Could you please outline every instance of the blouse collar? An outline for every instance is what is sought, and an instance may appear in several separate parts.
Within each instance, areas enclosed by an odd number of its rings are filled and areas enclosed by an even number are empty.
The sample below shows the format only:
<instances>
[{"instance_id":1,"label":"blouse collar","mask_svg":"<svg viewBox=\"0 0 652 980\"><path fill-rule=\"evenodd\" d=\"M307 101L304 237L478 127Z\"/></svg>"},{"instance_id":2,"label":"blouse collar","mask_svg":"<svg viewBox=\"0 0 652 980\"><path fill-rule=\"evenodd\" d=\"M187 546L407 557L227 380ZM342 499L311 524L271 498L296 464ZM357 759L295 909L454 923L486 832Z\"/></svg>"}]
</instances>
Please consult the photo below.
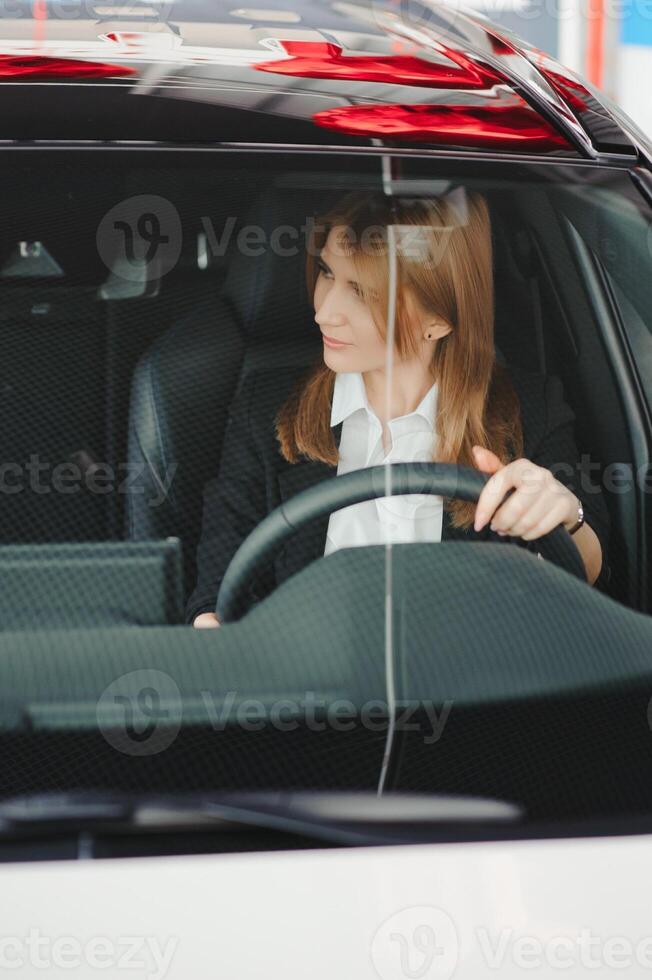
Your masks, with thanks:
<instances>
[{"instance_id":1,"label":"blouse collar","mask_svg":"<svg viewBox=\"0 0 652 980\"><path fill-rule=\"evenodd\" d=\"M361 372L336 372L333 394L330 424L331 428L336 426L354 412L362 408L371 415L375 414L369 404L363 377ZM434 427L435 410L437 393L437 385L435 381L414 411L400 418L405 418L415 415L420 415Z\"/></svg>"}]
</instances>

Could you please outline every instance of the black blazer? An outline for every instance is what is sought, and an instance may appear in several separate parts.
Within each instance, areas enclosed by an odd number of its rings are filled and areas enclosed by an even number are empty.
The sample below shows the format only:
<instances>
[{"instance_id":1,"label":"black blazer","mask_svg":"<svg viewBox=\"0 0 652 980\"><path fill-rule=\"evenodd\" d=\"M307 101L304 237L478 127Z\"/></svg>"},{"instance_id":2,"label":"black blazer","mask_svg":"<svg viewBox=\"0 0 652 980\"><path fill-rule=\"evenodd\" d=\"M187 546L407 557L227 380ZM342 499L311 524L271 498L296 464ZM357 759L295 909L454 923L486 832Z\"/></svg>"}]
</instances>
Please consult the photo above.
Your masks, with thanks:
<instances>
[{"instance_id":1,"label":"black blazer","mask_svg":"<svg viewBox=\"0 0 652 980\"><path fill-rule=\"evenodd\" d=\"M197 553L197 584L186 605L186 622L191 623L200 612L215 610L218 589L233 554L252 529L273 509L302 490L336 475L338 467L307 460L291 465L281 456L274 428L274 416L305 368L292 367L250 373L245 379L230 409L218 475L204 485L201 535ZM586 519L600 539L603 553L603 567L596 585L602 585L608 578L607 553L609 518L599 487L587 495L579 492L578 455L573 432L574 414L563 398L560 378L530 373L511 365L507 368L520 400L525 457L549 469L582 499ZM259 601L277 585L324 552L329 514L289 538L275 561L251 583L250 601ZM492 533L488 524L479 532L452 528L447 510L443 511L442 540L456 539L513 542L537 551L537 543ZM342 422L332 430L339 446Z\"/></svg>"}]
</instances>

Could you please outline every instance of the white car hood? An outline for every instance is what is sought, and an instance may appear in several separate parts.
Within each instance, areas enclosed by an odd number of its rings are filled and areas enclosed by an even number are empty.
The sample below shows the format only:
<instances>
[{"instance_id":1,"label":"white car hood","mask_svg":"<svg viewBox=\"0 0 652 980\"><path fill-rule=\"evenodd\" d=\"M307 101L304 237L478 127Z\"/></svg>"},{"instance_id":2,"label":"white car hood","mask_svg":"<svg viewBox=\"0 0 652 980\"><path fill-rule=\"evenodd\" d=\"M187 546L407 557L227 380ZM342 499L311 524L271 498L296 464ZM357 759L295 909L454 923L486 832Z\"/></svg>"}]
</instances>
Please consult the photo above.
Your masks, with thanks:
<instances>
[{"instance_id":1,"label":"white car hood","mask_svg":"<svg viewBox=\"0 0 652 980\"><path fill-rule=\"evenodd\" d=\"M193 980L200 977L348 980L421 978L443 980L454 977L485 978L608 976L618 969L630 978L647 977L652 969L652 924L648 886L652 876L652 837L631 837L387 847L3 865L0 874L3 913L0 934L0 967L17 977L124 976L162 980Z\"/></svg>"}]
</instances>

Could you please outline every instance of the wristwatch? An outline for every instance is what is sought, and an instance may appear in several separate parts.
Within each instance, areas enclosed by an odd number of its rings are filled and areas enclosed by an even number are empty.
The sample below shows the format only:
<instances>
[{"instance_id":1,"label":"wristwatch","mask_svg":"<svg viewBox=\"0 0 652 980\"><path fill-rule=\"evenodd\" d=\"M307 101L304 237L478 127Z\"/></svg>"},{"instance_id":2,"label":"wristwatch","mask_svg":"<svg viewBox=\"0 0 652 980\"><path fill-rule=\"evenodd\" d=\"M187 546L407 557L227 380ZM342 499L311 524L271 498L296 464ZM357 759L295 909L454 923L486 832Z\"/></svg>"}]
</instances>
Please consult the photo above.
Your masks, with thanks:
<instances>
[{"instance_id":1,"label":"wristwatch","mask_svg":"<svg viewBox=\"0 0 652 980\"><path fill-rule=\"evenodd\" d=\"M568 531L569 535L574 535L582 526L585 522L584 512L582 503L578 500L578 517L576 522Z\"/></svg>"}]
</instances>

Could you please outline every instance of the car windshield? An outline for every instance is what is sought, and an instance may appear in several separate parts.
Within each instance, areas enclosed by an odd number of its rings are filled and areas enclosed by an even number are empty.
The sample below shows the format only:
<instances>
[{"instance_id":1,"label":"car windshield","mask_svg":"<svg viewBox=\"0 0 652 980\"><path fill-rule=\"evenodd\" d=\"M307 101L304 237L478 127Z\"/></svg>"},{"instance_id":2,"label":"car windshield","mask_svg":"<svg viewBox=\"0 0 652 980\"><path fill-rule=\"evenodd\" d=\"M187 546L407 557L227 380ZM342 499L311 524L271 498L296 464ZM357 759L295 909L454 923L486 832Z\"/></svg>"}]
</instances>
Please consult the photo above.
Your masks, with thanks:
<instances>
[{"instance_id":1,"label":"car windshield","mask_svg":"<svg viewBox=\"0 0 652 980\"><path fill-rule=\"evenodd\" d=\"M468 809L446 810L445 822L497 824L517 811L525 826L650 815L652 798L640 771L650 755L649 461L652 403L652 211L641 180L614 166L482 159L437 153L212 151L132 148L41 149L3 150L4 217L0 241L1 347L0 743L5 757L0 802L42 793L156 794L296 792L391 794L465 798Z\"/></svg>"}]
</instances>

